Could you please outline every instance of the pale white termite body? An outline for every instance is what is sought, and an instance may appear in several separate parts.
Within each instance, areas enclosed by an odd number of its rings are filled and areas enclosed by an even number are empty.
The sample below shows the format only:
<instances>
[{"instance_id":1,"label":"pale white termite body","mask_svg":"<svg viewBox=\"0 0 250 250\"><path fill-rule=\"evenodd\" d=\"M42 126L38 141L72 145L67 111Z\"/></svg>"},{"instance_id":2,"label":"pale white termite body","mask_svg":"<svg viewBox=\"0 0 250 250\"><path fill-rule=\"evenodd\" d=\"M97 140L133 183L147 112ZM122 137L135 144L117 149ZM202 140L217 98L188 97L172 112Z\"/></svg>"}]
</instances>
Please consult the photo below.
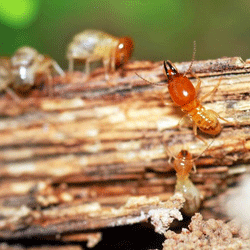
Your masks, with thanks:
<instances>
[{"instance_id":1,"label":"pale white termite body","mask_svg":"<svg viewBox=\"0 0 250 250\"><path fill-rule=\"evenodd\" d=\"M62 76L64 76L64 72L61 68L57 63L57 62L48 56L42 55L35 49L31 47L25 46L18 49L10 59L11 65L11 74L13 78L13 88L19 90L24 91L28 90L36 84L36 77L39 75L46 75L50 89L51 82L51 78L52 68L57 73Z\"/></svg>"},{"instance_id":2,"label":"pale white termite body","mask_svg":"<svg viewBox=\"0 0 250 250\"><path fill-rule=\"evenodd\" d=\"M131 56L133 49L133 40L129 37L123 37L119 38L98 30L86 30L74 36L72 41L69 45L67 49L67 58L69 61L69 72L73 72L74 68L74 60L84 60L86 65L85 72L87 76L90 74L90 63L96 61L102 60L104 66L105 72L105 78L108 79L108 72L110 68L112 72L115 71L115 68L125 64Z\"/></svg>"},{"instance_id":3,"label":"pale white termite body","mask_svg":"<svg viewBox=\"0 0 250 250\"><path fill-rule=\"evenodd\" d=\"M176 181L175 192L179 192L183 194L185 201L183 209L184 213L188 215L192 215L196 212L197 212L200 207L201 203L201 196L199 191L197 188L190 179L189 175L191 171L194 166L194 161L192 158L191 154L186 150L181 150L179 154L176 157L173 164L176 171L176 175L177 179Z\"/></svg>"}]
</instances>

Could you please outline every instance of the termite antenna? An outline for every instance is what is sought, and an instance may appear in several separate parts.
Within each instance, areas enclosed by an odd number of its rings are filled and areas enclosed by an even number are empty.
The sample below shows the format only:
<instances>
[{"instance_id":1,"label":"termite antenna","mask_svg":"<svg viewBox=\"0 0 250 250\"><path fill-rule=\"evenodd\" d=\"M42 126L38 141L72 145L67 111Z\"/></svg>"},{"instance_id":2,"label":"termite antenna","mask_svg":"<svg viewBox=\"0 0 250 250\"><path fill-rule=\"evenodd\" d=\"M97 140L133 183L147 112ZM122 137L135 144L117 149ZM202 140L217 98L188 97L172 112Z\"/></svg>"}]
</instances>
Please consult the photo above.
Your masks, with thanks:
<instances>
[{"instance_id":1,"label":"termite antenna","mask_svg":"<svg viewBox=\"0 0 250 250\"><path fill-rule=\"evenodd\" d=\"M207 149L211 146L215 139L211 141L208 145L202 152L203 153L200 153L197 157L193 158L193 161L197 160Z\"/></svg>"},{"instance_id":2,"label":"termite antenna","mask_svg":"<svg viewBox=\"0 0 250 250\"><path fill-rule=\"evenodd\" d=\"M192 66L195 58L196 50L196 41L194 41L193 44L193 54L191 63L188 69L184 74L183 76L186 76L187 73L190 72Z\"/></svg>"},{"instance_id":3,"label":"termite antenna","mask_svg":"<svg viewBox=\"0 0 250 250\"><path fill-rule=\"evenodd\" d=\"M153 83L139 75L139 74L135 72L136 75L143 80L151 84L155 84Z\"/></svg>"},{"instance_id":4,"label":"termite antenna","mask_svg":"<svg viewBox=\"0 0 250 250\"><path fill-rule=\"evenodd\" d=\"M143 80L151 84L162 86L162 84L155 83L151 82L148 80L144 78L137 73L135 72L136 75Z\"/></svg>"},{"instance_id":5,"label":"termite antenna","mask_svg":"<svg viewBox=\"0 0 250 250\"><path fill-rule=\"evenodd\" d=\"M175 159L177 158L169 148L166 144L167 143L164 143L163 139L161 139L161 143L163 144L165 150L165 152L166 150L169 157L169 160L168 161L170 165L171 163L172 158Z\"/></svg>"},{"instance_id":6,"label":"termite antenna","mask_svg":"<svg viewBox=\"0 0 250 250\"><path fill-rule=\"evenodd\" d=\"M193 170L195 174L196 172L196 167L195 162L207 149L211 146L214 141L213 139L204 150L196 157L192 159L193 165Z\"/></svg>"},{"instance_id":7,"label":"termite antenna","mask_svg":"<svg viewBox=\"0 0 250 250\"><path fill-rule=\"evenodd\" d=\"M167 152L169 156L169 160L168 161L170 165L171 163L172 158L175 159L176 159L176 157L171 151L168 147L168 145L167 147L164 143L164 147Z\"/></svg>"},{"instance_id":8,"label":"termite antenna","mask_svg":"<svg viewBox=\"0 0 250 250\"><path fill-rule=\"evenodd\" d=\"M193 170L195 174L196 172L196 168L195 161L209 148L214 141L213 139L212 142L208 144L208 146L201 152L203 153L200 153L197 157L193 158L192 157L193 166Z\"/></svg>"}]
</instances>

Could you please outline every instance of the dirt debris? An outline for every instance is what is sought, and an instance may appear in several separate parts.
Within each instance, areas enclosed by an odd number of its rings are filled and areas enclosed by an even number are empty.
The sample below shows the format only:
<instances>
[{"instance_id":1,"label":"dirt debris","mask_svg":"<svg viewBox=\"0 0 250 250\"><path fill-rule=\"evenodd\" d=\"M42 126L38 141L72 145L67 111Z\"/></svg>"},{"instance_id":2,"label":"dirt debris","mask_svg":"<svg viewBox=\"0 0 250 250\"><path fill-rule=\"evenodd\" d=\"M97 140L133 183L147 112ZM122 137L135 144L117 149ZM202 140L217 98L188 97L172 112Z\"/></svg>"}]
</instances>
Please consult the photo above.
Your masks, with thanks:
<instances>
[{"instance_id":1,"label":"dirt debris","mask_svg":"<svg viewBox=\"0 0 250 250\"><path fill-rule=\"evenodd\" d=\"M244 231L244 235L243 236L241 227L235 221L233 221L226 223L221 220L210 219L204 222L202 215L197 212L192 218L188 229L183 228L181 233L178 234L170 230L165 233L166 239L163 244L163 250L172 250L176 249L181 250L189 250L193 249L197 250L199 249L206 250L217 249L215 250L244 249L250 249L250 245L249 232Z\"/></svg>"}]
</instances>

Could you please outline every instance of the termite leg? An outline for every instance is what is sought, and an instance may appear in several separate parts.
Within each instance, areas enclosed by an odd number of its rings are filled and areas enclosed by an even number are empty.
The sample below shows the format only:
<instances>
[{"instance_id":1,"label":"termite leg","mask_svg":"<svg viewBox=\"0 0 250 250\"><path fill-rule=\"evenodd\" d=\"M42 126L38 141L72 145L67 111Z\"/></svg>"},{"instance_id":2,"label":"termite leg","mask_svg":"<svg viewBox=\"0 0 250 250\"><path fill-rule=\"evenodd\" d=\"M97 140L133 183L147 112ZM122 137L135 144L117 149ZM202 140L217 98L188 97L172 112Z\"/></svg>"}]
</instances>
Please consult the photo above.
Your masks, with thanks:
<instances>
[{"instance_id":1,"label":"termite leg","mask_svg":"<svg viewBox=\"0 0 250 250\"><path fill-rule=\"evenodd\" d=\"M213 114L218 118L228 123L229 123L229 121L222 117L216 112L213 110L209 110L209 112Z\"/></svg>"},{"instance_id":2,"label":"termite leg","mask_svg":"<svg viewBox=\"0 0 250 250\"><path fill-rule=\"evenodd\" d=\"M109 81L109 77L108 70L110 62L110 60L105 58L104 57L103 62L105 73L105 80L108 81Z\"/></svg>"},{"instance_id":3,"label":"termite leg","mask_svg":"<svg viewBox=\"0 0 250 250\"><path fill-rule=\"evenodd\" d=\"M53 87L53 83L51 74L47 71L46 73L48 81L48 94L50 97L53 96L53 91L54 93Z\"/></svg>"},{"instance_id":4,"label":"termite leg","mask_svg":"<svg viewBox=\"0 0 250 250\"><path fill-rule=\"evenodd\" d=\"M195 174L197 170L196 167L195 163L193 161L193 170Z\"/></svg>"},{"instance_id":5,"label":"termite leg","mask_svg":"<svg viewBox=\"0 0 250 250\"><path fill-rule=\"evenodd\" d=\"M181 125L183 121L188 115L189 114L186 114L183 116L182 117L179 121L177 125L179 129L180 131L182 126Z\"/></svg>"},{"instance_id":6,"label":"termite leg","mask_svg":"<svg viewBox=\"0 0 250 250\"><path fill-rule=\"evenodd\" d=\"M60 67L56 61L52 61L52 65L58 74L63 77L65 76L65 74L61 67Z\"/></svg>"},{"instance_id":7,"label":"termite leg","mask_svg":"<svg viewBox=\"0 0 250 250\"><path fill-rule=\"evenodd\" d=\"M111 72L114 73L115 71L115 49L112 53L111 60Z\"/></svg>"},{"instance_id":8,"label":"termite leg","mask_svg":"<svg viewBox=\"0 0 250 250\"><path fill-rule=\"evenodd\" d=\"M6 90L6 91L16 103L20 104L21 103L21 99L19 97L11 88L7 87Z\"/></svg>"},{"instance_id":9,"label":"termite leg","mask_svg":"<svg viewBox=\"0 0 250 250\"><path fill-rule=\"evenodd\" d=\"M206 146L207 144L207 143L203 138L198 135L197 130L197 126L194 122L193 125L193 132L196 137L204 143L205 143ZM184 118L185 118L189 115L187 114L185 114L180 120L180 122L179 120L177 127L178 125L179 130L181 130L181 124ZM219 116L216 112L212 111L217 114L216 115L218 118Z\"/></svg>"},{"instance_id":10,"label":"termite leg","mask_svg":"<svg viewBox=\"0 0 250 250\"><path fill-rule=\"evenodd\" d=\"M191 75L196 78L196 79L198 82L195 88L197 95L199 91L200 91L201 81L201 80L195 73L191 72Z\"/></svg>"},{"instance_id":11,"label":"termite leg","mask_svg":"<svg viewBox=\"0 0 250 250\"><path fill-rule=\"evenodd\" d=\"M90 75L90 60L86 59L85 66L85 73L87 77Z\"/></svg>"},{"instance_id":12,"label":"termite leg","mask_svg":"<svg viewBox=\"0 0 250 250\"><path fill-rule=\"evenodd\" d=\"M194 122L193 124L193 131L195 136L197 136L197 126Z\"/></svg>"},{"instance_id":13,"label":"termite leg","mask_svg":"<svg viewBox=\"0 0 250 250\"><path fill-rule=\"evenodd\" d=\"M226 119L218 115L218 118L228 123L230 122Z\"/></svg>"},{"instance_id":14,"label":"termite leg","mask_svg":"<svg viewBox=\"0 0 250 250\"><path fill-rule=\"evenodd\" d=\"M172 158L175 159L175 157L168 147L163 143L165 151L167 151L169 157L168 162L171 166L172 162L171 164L172 161Z\"/></svg>"},{"instance_id":15,"label":"termite leg","mask_svg":"<svg viewBox=\"0 0 250 250\"><path fill-rule=\"evenodd\" d=\"M74 59L72 58L69 59L69 65L68 70L71 74L73 72L74 68Z\"/></svg>"},{"instance_id":16,"label":"termite leg","mask_svg":"<svg viewBox=\"0 0 250 250\"><path fill-rule=\"evenodd\" d=\"M219 80L217 84L215 86L210 92L206 94L202 97L201 97L200 101L202 102L203 101L209 96L214 94L217 90L221 82L221 80Z\"/></svg>"},{"instance_id":17,"label":"termite leg","mask_svg":"<svg viewBox=\"0 0 250 250\"><path fill-rule=\"evenodd\" d=\"M198 82L195 88L196 90L197 95L200 89L201 81L201 79L197 77Z\"/></svg>"},{"instance_id":18,"label":"termite leg","mask_svg":"<svg viewBox=\"0 0 250 250\"><path fill-rule=\"evenodd\" d=\"M193 125L193 131L195 136L204 143L206 144L204 145L208 145L206 141L200 136L198 135L197 130L197 126L194 122Z\"/></svg>"}]
</instances>

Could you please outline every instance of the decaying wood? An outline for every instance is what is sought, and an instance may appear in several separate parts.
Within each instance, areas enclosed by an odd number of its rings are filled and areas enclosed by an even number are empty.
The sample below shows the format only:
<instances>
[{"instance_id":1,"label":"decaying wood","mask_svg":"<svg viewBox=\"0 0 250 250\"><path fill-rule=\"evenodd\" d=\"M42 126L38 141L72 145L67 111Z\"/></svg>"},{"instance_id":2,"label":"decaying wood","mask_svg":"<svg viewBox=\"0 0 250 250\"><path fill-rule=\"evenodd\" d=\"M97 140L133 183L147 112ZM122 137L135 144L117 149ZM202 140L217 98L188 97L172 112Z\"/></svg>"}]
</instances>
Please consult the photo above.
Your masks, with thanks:
<instances>
[{"instance_id":1,"label":"decaying wood","mask_svg":"<svg viewBox=\"0 0 250 250\"><path fill-rule=\"evenodd\" d=\"M6 239L13 237L30 237L36 235L54 235L62 233L71 233L87 230L95 230L116 224L119 219L121 225L129 223L127 215L119 215L102 219L95 217L86 224L87 218L78 216L76 206L91 206L91 213L95 213L97 208L99 214L123 207L129 197L144 195L149 197L157 195L162 203L174 194L175 172L168 161L169 157L165 147L176 155L181 149L188 149L195 157L200 155L207 146L193 135L192 126L187 120L180 131L176 126L183 115L179 108L164 104L161 97L171 103L161 62L137 61L127 65L122 77L119 71L110 76L110 82L104 81L103 69L96 70L88 80L79 71L62 79L55 79L53 96L46 96L46 91L35 90L27 97L18 102L3 92L0 102L0 177L0 203L1 209L0 236ZM215 138L199 133L209 143L214 140L212 144L196 162L198 171L190 176L204 197L204 210L209 199L226 191L229 185L237 183L241 175L249 171L250 153L250 98L249 94L250 66L248 61L244 62L240 57L193 62L192 73L187 75L196 84L194 74L202 79L200 96L206 94L220 81L219 88L214 95L207 99L204 106L217 112L229 122L221 121L224 127L220 135ZM140 206L128 216L131 221L145 212ZM181 73L188 69L190 62L175 64ZM20 211L22 220L16 223L14 215ZM62 212L69 213L75 210L74 218L65 216ZM45 217L46 213L56 214L57 218ZM152 82L157 84L152 84L139 78L135 73Z\"/></svg>"},{"instance_id":2,"label":"decaying wood","mask_svg":"<svg viewBox=\"0 0 250 250\"><path fill-rule=\"evenodd\" d=\"M39 236L39 239L45 239L49 236L55 236L64 240L76 238L76 235L72 236L72 232L79 236L79 232L83 231L123 225L127 225L146 221L150 219L152 224L155 226L155 231L159 233L163 233L167 230L174 219L182 220L182 216L179 210L181 209L185 200L180 193L177 193L168 200L163 203L159 197L154 197L146 198L145 196L135 197L130 197L127 201L125 205L117 209L110 207L101 207L99 203L95 202L86 204L76 204L72 203L68 206L59 206L56 208L44 209L41 211L35 211L25 206L15 209L2 210L1 215L5 217L0 222L0 238L14 239ZM85 235L81 235L82 239L90 241L89 246L94 246L101 239L99 234L89 234Z\"/></svg>"},{"instance_id":3,"label":"decaying wood","mask_svg":"<svg viewBox=\"0 0 250 250\"><path fill-rule=\"evenodd\" d=\"M1 243L0 246L0 250L48 250L52 249L59 250L82 250L82 247L80 246L75 245L61 246L49 245L45 246L33 247L25 247L19 244L15 245L9 245L6 243Z\"/></svg>"}]
</instances>

